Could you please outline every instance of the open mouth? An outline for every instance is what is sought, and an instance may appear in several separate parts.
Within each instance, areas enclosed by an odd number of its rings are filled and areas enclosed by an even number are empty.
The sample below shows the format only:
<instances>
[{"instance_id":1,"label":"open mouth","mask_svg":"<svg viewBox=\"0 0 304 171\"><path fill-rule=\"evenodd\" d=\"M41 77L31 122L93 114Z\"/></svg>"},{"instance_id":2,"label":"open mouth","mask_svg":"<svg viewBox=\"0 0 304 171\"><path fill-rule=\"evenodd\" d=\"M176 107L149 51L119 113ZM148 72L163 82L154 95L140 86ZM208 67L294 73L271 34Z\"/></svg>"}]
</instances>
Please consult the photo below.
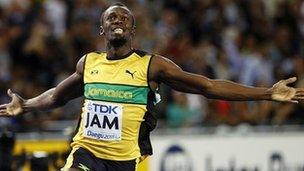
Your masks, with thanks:
<instances>
[{"instance_id":1,"label":"open mouth","mask_svg":"<svg viewBox=\"0 0 304 171\"><path fill-rule=\"evenodd\" d=\"M122 34L123 33L123 29L119 28L116 28L112 31L114 31L114 33L118 34Z\"/></svg>"}]
</instances>

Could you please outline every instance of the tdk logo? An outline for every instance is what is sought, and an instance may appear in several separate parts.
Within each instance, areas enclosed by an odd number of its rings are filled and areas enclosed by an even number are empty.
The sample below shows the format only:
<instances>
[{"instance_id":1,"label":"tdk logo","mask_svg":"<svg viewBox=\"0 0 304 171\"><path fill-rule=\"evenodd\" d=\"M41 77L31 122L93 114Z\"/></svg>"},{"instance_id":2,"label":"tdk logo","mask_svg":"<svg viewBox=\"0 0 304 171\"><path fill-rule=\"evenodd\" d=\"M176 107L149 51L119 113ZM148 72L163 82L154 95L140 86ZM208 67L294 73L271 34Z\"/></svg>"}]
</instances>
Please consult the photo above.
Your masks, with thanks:
<instances>
[{"instance_id":1,"label":"tdk logo","mask_svg":"<svg viewBox=\"0 0 304 171\"><path fill-rule=\"evenodd\" d=\"M89 104L89 110L93 110L95 112L102 113L113 114L117 114L117 111L115 111L119 109L117 109L118 107L119 106L107 105L102 105L96 104L92 103L94 104Z\"/></svg>"},{"instance_id":2,"label":"tdk logo","mask_svg":"<svg viewBox=\"0 0 304 171\"><path fill-rule=\"evenodd\" d=\"M87 109L88 109L86 119L85 128L92 127L96 127L109 130L119 130L119 119L121 115L121 109L119 105L116 105L104 103L99 104L90 102L89 104L88 102Z\"/></svg>"}]
</instances>

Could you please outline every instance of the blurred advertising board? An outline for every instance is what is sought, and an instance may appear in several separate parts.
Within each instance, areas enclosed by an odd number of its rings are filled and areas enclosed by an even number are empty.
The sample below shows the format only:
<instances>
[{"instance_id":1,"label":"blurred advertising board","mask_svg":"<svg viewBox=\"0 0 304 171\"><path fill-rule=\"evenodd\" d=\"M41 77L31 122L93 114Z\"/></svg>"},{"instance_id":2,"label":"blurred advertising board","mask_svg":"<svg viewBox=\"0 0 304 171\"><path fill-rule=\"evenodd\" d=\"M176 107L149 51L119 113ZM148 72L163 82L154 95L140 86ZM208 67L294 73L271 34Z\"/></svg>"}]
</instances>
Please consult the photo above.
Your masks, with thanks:
<instances>
[{"instance_id":1,"label":"blurred advertising board","mask_svg":"<svg viewBox=\"0 0 304 171\"><path fill-rule=\"evenodd\" d=\"M195 135L197 136L189 135L153 136L152 142L154 149L154 155L149 158L149 167L151 171L304 171L304 132L302 133L282 133L278 134L274 133L265 133L245 135L231 135L227 136L223 135Z\"/></svg>"}]
</instances>

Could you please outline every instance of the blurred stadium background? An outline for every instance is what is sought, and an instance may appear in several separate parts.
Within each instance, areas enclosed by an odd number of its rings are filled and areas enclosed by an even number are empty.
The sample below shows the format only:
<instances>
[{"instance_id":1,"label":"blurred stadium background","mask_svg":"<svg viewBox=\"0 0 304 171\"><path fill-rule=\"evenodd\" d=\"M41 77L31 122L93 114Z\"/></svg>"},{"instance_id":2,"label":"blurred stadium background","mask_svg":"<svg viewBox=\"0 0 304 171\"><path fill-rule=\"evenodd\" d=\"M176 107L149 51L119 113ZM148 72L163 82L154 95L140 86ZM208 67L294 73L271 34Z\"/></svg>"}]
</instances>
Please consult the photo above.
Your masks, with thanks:
<instances>
[{"instance_id":1,"label":"blurred stadium background","mask_svg":"<svg viewBox=\"0 0 304 171\"><path fill-rule=\"evenodd\" d=\"M137 30L134 47L166 56L181 66L184 70L214 78L227 79L253 86L270 86L277 80L297 75L298 80L294 86L304 87L304 0L137 0L127 0L122 2L132 10L136 18ZM157 128L152 137L155 155L140 165L140 171L202 171L304 171L304 104L287 104L268 102L231 102L216 100L208 100L203 97L173 91L162 84L162 102L159 108L159 120ZM99 35L100 15L109 5L117 1L103 0L0 0L0 104L10 101L5 91L9 88L27 98L35 96L54 86L74 71L76 63L85 53L92 51L104 51L104 39ZM65 107L48 112L33 112L13 118L0 118L1 135L0 142L0 170L57 170L62 166L69 151L69 143L79 116L82 98L69 102Z\"/></svg>"}]
</instances>

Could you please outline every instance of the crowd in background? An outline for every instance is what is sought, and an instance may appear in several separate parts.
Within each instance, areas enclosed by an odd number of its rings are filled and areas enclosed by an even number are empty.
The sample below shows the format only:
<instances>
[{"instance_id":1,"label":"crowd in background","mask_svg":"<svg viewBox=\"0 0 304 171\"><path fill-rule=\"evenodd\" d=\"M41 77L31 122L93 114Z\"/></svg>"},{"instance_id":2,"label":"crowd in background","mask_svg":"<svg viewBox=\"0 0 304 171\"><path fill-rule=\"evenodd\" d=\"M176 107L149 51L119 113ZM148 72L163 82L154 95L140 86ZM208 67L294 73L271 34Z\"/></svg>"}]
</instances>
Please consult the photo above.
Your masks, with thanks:
<instances>
[{"instance_id":1,"label":"crowd in background","mask_svg":"<svg viewBox=\"0 0 304 171\"><path fill-rule=\"evenodd\" d=\"M299 79L293 86L304 86L304 0L165 0L127 0L122 2L132 10L136 19L136 35L133 43L135 48L162 55L172 60L184 70L216 79L226 79L252 86L270 87L278 80L294 76ZM75 71L76 62L89 51L105 51L104 37L99 35L100 17L106 8L116 1L104 0L0 0L0 104L5 103L10 100L5 91L9 88L26 98L35 96L55 86L62 80ZM162 102L159 107L159 115L160 127L169 127L173 128L210 126L223 124L234 125L245 123L252 125L259 125L304 124L304 104L294 104L276 103L267 101L253 102L231 102L219 100L208 100L202 96L178 92L161 85ZM43 129L43 122L61 120L76 120L79 116L82 100L80 97L63 108L47 112L34 112L11 119L1 119L0 123L13 125L19 131L27 131Z\"/></svg>"}]
</instances>

